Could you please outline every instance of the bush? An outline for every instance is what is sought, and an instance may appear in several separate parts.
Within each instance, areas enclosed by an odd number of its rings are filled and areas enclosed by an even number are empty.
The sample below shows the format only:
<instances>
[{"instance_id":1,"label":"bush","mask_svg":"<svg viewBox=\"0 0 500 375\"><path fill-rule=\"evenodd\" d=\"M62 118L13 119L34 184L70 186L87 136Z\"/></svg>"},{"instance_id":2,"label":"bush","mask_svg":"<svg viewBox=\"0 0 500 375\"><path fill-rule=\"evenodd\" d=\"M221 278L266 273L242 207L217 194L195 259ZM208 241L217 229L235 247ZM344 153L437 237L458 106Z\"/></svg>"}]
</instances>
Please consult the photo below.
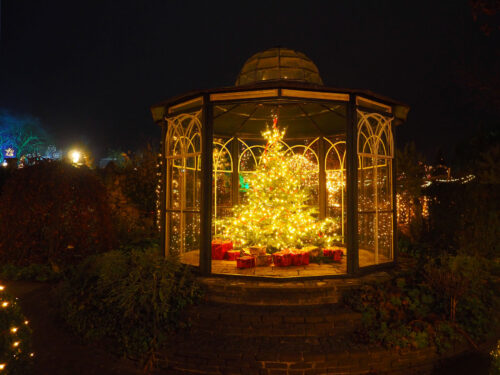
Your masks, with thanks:
<instances>
[{"instance_id":1,"label":"bush","mask_svg":"<svg viewBox=\"0 0 500 375\"><path fill-rule=\"evenodd\" d=\"M61 274L54 271L51 266L44 264L34 264L36 263L25 266L16 266L12 264L7 264L0 266L0 278L7 280L17 280L38 281L42 282L55 281L59 280L61 278Z\"/></svg>"},{"instance_id":2,"label":"bush","mask_svg":"<svg viewBox=\"0 0 500 375\"><path fill-rule=\"evenodd\" d=\"M36 165L17 170L4 187L0 200L0 263L10 263L17 266L23 266L34 263L49 264L56 270L67 264L76 263L87 255L110 250L113 236L108 202L105 188L95 174L85 167L77 168L62 162L42 162Z\"/></svg>"},{"instance_id":3,"label":"bush","mask_svg":"<svg viewBox=\"0 0 500 375\"><path fill-rule=\"evenodd\" d=\"M28 326L28 322L21 312L20 308L14 298L4 291L2 286L0 290L0 369L3 369L2 374L4 373L9 375L30 373L30 369L32 365L31 340L31 331Z\"/></svg>"},{"instance_id":4,"label":"bush","mask_svg":"<svg viewBox=\"0 0 500 375\"><path fill-rule=\"evenodd\" d=\"M142 150L131 155L122 155L122 163L110 164L100 173L109 192L109 201L112 209L114 226L121 246L133 244L133 246L141 244L144 239L160 239L156 222L156 211L158 175L158 158L152 147L147 147Z\"/></svg>"},{"instance_id":5,"label":"bush","mask_svg":"<svg viewBox=\"0 0 500 375\"><path fill-rule=\"evenodd\" d=\"M353 309L362 313L362 327L359 331L357 337L360 341L381 344L387 347L412 347L417 348L435 344L441 350L449 347L454 340L465 338L470 341L484 339L498 327L498 319L496 315L499 305L498 292L489 277L487 264L471 257L459 256L454 257L446 256L432 261L426 265L423 272L411 272L399 275L395 279L385 283L365 285L345 296L346 302Z\"/></svg>"},{"instance_id":6,"label":"bush","mask_svg":"<svg viewBox=\"0 0 500 375\"><path fill-rule=\"evenodd\" d=\"M77 267L63 283L59 292L60 308L63 318L74 331L86 340L96 340L107 339L119 353L144 359L153 357L156 349L168 339L168 335L180 322L181 313L186 306L195 302L200 295L200 290L190 272L176 260L163 258L155 248L145 251L134 250L128 253L113 251L90 258Z\"/></svg>"}]
</instances>

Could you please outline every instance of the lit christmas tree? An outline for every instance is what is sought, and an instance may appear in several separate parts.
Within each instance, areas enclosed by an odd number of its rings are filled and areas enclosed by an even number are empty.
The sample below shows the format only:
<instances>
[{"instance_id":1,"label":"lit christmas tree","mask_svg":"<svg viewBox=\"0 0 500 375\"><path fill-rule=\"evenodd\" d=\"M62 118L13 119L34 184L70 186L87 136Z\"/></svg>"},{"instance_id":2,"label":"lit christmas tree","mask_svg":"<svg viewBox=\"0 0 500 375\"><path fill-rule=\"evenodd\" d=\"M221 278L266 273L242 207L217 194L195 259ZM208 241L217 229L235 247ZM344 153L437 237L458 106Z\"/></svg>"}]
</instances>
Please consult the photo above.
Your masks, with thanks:
<instances>
[{"instance_id":1,"label":"lit christmas tree","mask_svg":"<svg viewBox=\"0 0 500 375\"><path fill-rule=\"evenodd\" d=\"M287 153L282 142L285 132L277 128L277 119L275 116L272 129L267 129L262 136L268 141L256 170L247 178L248 186L245 202L233 208L233 217L221 219L220 223L223 229L224 236L232 240L236 247L255 246L265 246L269 252L286 248L299 248L309 245L329 245L335 239L333 234L336 224L333 219L317 220L318 209L307 204L312 195L311 182L315 179L316 165L301 155L294 155Z\"/></svg>"}]
</instances>

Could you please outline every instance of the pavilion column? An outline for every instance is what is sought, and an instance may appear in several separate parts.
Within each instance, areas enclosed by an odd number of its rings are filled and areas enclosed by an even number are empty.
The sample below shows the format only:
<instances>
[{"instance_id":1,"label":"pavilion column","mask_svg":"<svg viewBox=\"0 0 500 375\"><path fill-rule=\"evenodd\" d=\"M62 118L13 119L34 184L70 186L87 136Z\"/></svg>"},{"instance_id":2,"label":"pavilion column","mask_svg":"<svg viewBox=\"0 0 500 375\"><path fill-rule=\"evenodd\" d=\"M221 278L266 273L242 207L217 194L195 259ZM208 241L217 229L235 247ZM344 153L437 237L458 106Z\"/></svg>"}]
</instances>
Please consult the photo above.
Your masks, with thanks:
<instances>
[{"instance_id":1,"label":"pavilion column","mask_svg":"<svg viewBox=\"0 0 500 375\"><path fill-rule=\"evenodd\" d=\"M358 167L357 144L357 119L355 97L354 93L350 95L347 111L346 144L346 165L347 217L347 222L346 233L347 239L346 243L347 247L347 274L356 274L359 269L358 229Z\"/></svg>"},{"instance_id":2,"label":"pavilion column","mask_svg":"<svg viewBox=\"0 0 500 375\"><path fill-rule=\"evenodd\" d=\"M209 99L209 95L204 95L203 102L201 140L201 191L200 214L200 270L203 275L209 275L211 272L211 253L212 207L212 185L213 163L213 108L210 103Z\"/></svg>"}]
</instances>

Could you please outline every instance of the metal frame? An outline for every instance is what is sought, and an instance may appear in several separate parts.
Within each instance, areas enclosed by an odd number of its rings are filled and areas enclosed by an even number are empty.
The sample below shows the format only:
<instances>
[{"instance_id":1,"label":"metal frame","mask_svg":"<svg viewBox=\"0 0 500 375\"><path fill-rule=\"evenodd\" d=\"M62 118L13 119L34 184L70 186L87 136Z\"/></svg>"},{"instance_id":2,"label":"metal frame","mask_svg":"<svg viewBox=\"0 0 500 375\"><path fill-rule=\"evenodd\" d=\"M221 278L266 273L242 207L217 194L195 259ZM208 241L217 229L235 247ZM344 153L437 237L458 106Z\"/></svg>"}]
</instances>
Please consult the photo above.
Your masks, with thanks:
<instances>
[{"instance_id":1,"label":"metal frame","mask_svg":"<svg viewBox=\"0 0 500 375\"><path fill-rule=\"evenodd\" d=\"M366 210L360 211L358 206L358 215L369 215L374 214L374 251L375 259L374 264L380 264L379 259L379 246L380 230L379 226L380 214L389 213L392 215L390 222L392 234L390 244L390 262L393 262L395 249L394 242L394 232L396 227L394 225L394 194L393 185L394 185L393 176L394 140L392 135L393 127L393 118L389 113L381 114L377 111L376 112L363 110L356 109L357 119L357 154L360 160L360 164L358 168L363 169L363 161L366 159L371 161L371 167L366 167L373 170L372 183L370 187L373 188L374 210ZM389 167L386 177L390 178L390 209L380 209L378 201L379 196L378 177L378 171L380 167ZM378 160L384 160L384 164L380 166ZM370 101L374 106L378 103ZM362 137L364 137L363 145L361 145ZM384 153L380 153L381 145ZM368 152L365 151L368 145ZM371 122L375 121L376 125Z\"/></svg>"},{"instance_id":2,"label":"metal frame","mask_svg":"<svg viewBox=\"0 0 500 375\"><path fill-rule=\"evenodd\" d=\"M176 114L176 108L182 109L191 102L197 104L202 96L201 157L200 247L200 262L199 271L205 275L211 274L211 249L213 200L212 183L214 162L213 157L213 104L217 105L247 102L256 102L283 101L289 103L306 101L311 102L334 104L347 104L345 141L346 145L344 160L339 164L345 168L346 182L345 200L347 204L347 221L344 236L344 240L347 246L347 273L336 275L274 278L225 274L216 274L222 277L273 280L296 280L323 278L344 278L364 273L385 269L393 264L397 260L395 224L396 217L395 186L395 159L392 159L392 202L393 228L393 262L371 265L360 269L359 264L358 231L358 154L357 145L358 133L357 110L361 109L387 117L396 112L393 107L401 106L408 110L406 106L386 98L382 101L380 96L366 91L354 90L342 90L319 87L312 88L306 84L291 84L287 82L276 82L212 90L198 91L152 107L153 116L157 113ZM327 147L327 134L321 134L318 138L318 173L320 186L319 193L320 217L325 217L327 213L327 195L325 186L326 178L326 158L331 147ZM161 202L162 214L160 223L162 228L162 243L165 249L167 244L166 233L168 223L166 219L168 185L166 169L167 155L163 151L162 160L162 193ZM239 170L239 136L246 138L244 134L235 134L228 149L231 159L233 172ZM239 184L238 173L232 173L232 204L238 204L239 196ZM167 116L158 121L162 127L162 139L165 140L168 132ZM395 122L392 122L389 130L394 138ZM363 105L369 103L371 108ZM356 94L362 93L362 98Z\"/></svg>"}]
</instances>

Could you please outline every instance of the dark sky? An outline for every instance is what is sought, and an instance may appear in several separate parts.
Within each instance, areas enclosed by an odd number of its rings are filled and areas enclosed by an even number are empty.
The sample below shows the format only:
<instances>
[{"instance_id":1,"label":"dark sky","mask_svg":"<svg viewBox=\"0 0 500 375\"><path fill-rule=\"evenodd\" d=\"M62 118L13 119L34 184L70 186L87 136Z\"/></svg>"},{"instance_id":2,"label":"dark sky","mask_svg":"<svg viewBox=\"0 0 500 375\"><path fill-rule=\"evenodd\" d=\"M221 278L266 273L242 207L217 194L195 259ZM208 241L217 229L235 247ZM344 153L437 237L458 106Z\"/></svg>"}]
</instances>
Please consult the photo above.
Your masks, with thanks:
<instances>
[{"instance_id":1,"label":"dark sky","mask_svg":"<svg viewBox=\"0 0 500 375\"><path fill-rule=\"evenodd\" d=\"M399 128L398 144L414 139L419 149L431 156L440 145L448 152L461 139L469 135L476 122L468 107L467 91L463 91L463 75L475 70L499 69L484 62L498 38L484 36L474 19L467 0L409 2L405 1L237 1L225 2L211 1L121 0L79 1L2 0L0 66L0 107L19 114L29 114L38 118L60 148L77 141L85 142L101 157L107 148L135 149L151 139L159 139L159 130L152 120L149 111L150 105L190 90L233 85L241 67L252 54L279 45L303 52L315 62L327 86L368 89L411 105L408 122Z\"/></svg>"}]
</instances>

